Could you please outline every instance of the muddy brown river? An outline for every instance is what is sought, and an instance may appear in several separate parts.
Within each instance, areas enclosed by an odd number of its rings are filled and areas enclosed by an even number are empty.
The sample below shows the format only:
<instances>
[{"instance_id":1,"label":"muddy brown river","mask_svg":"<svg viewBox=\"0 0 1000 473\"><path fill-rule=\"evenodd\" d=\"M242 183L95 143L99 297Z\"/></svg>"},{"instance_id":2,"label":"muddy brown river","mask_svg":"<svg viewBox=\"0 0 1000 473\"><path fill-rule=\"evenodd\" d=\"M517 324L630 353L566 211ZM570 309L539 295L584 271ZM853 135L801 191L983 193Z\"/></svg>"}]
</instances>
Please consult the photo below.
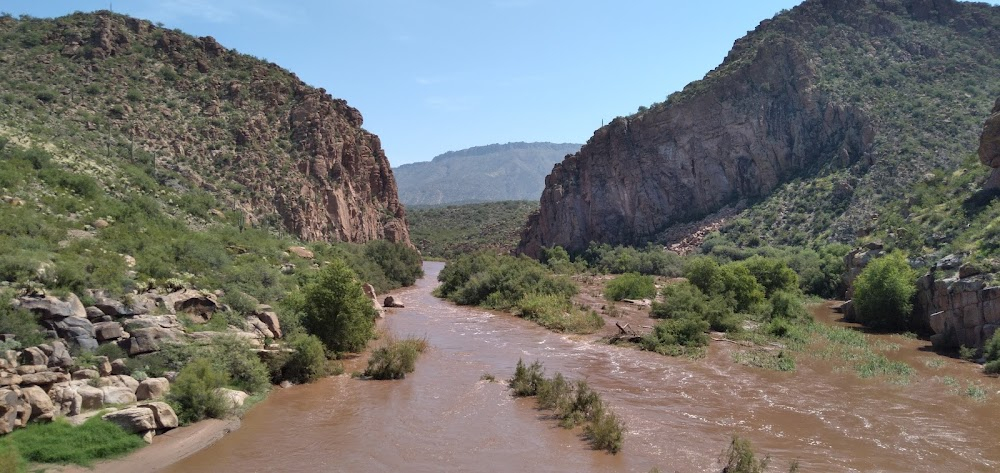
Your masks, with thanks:
<instances>
[{"instance_id":1,"label":"muddy brown river","mask_svg":"<svg viewBox=\"0 0 1000 473\"><path fill-rule=\"evenodd\" d=\"M787 471L789 463L797 458L802 472L964 472L1000 470L1000 420L993 408L997 399L997 380L981 376L977 365L939 356L926 350L927 342L896 336L878 336L901 346L887 356L910 363L918 372L907 386L859 378L851 369L800 355L795 373L778 373L733 364L730 344L714 343L705 359L670 358L625 347L610 346L586 337L556 334L512 316L452 305L430 295L442 263L425 263L426 277L410 288L393 293L407 305L387 316L386 327L395 335L426 337L431 347L418 362L416 372L399 381L365 381L343 376L276 391L244 417L243 427L212 446L168 468L168 472L460 472L473 471L530 472L627 471L700 472L719 471L718 457L734 432L750 439L758 451L772 455L772 471ZM541 360L548 371L588 380L629 427L622 452L615 456L591 450L578 431L563 430L534 408L534 400L513 398L504 384L479 379L486 372L501 380L510 376L518 359ZM952 376L963 387L970 381L980 382L989 392L987 402L977 402L941 381ZM836 318L827 308L816 308L816 316L832 324Z\"/></svg>"}]
</instances>

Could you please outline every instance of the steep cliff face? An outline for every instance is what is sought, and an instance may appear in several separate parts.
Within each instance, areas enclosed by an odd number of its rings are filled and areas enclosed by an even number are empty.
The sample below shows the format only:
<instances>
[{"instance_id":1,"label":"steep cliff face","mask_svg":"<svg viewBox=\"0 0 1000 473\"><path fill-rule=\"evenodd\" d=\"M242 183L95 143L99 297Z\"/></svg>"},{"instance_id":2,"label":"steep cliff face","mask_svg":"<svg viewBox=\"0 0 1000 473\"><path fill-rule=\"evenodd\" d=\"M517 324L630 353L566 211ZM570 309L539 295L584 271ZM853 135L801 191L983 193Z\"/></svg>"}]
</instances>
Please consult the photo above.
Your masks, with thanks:
<instances>
[{"instance_id":1,"label":"steep cliff face","mask_svg":"<svg viewBox=\"0 0 1000 473\"><path fill-rule=\"evenodd\" d=\"M959 165L980 129L984 96L992 96L1000 85L1000 64L993 53L1000 44L1000 8L950 0L809 0L767 21L738 41L721 66L662 102L629 117L621 117L597 131L581 151L557 166L546 182L539 213L531 218L518 250L536 256L542 247L560 245L577 252L592 242L635 244L661 240L671 226L716 212L728 203L739 202L740 214L721 230L735 240L747 233L758 243L799 245L815 241L849 241L872 232L887 204L905 199L908 189L929 173Z\"/></svg>"},{"instance_id":2,"label":"steep cliff face","mask_svg":"<svg viewBox=\"0 0 1000 473\"><path fill-rule=\"evenodd\" d=\"M104 160L103 166L125 161L149 169L155 178L213 194L224 208L242 212L250 222L282 227L304 239L359 242L378 239L410 243L404 210L398 199L395 181L378 137L363 129L361 114L345 102L305 84L293 74L269 62L228 50L210 37L197 38L131 18L104 12L95 14L76 14L52 20L1 18L0 33L6 34L0 53L6 77L0 81L0 92L22 95L26 83L42 92L40 104L27 96L0 113L9 132L77 151L85 159Z\"/></svg>"},{"instance_id":3,"label":"steep cliff face","mask_svg":"<svg viewBox=\"0 0 1000 473\"><path fill-rule=\"evenodd\" d=\"M619 118L597 131L580 152L559 164L547 178L539 213L531 218L519 250L536 257L542 247L560 245L571 251L581 251L592 241L629 245L650 239L666 227L708 214L737 199L763 196L796 173L832 161L846 165L863 158L869 150L874 132L860 111L831 102L815 90L815 72L794 42L777 41L760 48L750 64L712 84L710 89L694 95L674 106L658 107L630 118Z\"/></svg>"}]
</instances>

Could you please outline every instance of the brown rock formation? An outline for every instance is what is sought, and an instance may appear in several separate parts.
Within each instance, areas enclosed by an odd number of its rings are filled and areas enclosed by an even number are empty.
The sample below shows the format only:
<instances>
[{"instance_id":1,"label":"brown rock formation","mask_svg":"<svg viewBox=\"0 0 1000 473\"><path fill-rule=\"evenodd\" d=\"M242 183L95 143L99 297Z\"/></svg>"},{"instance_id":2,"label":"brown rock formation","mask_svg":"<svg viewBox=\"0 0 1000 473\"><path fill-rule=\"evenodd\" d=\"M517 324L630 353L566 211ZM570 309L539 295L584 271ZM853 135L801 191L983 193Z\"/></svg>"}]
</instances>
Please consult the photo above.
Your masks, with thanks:
<instances>
[{"instance_id":1,"label":"brown rock formation","mask_svg":"<svg viewBox=\"0 0 1000 473\"><path fill-rule=\"evenodd\" d=\"M998 99L995 104L990 117L987 120L984 126L979 145L978 152L981 163L994 169L985 187L993 189L1000 188L1000 99Z\"/></svg>"},{"instance_id":2,"label":"brown rock formation","mask_svg":"<svg viewBox=\"0 0 1000 473\"><path fill-rule=\"evenodd\" d=\"M858 110L831 102L816 91L814 69L793 42L780 39L761 46L749 64L728 66L740 68L706 84L707 88L628 118L619 118L596 132L581 151L557 165L547 178L539 212L531 217L518 251L537 257L541 248L560 245L571 251L583 250L591 241L624 244L645 242L672 225L699 218L739 198L764 196L796 172L834 160L846 165L866 156L875 132Z\"/></svg>"}]
</instances>

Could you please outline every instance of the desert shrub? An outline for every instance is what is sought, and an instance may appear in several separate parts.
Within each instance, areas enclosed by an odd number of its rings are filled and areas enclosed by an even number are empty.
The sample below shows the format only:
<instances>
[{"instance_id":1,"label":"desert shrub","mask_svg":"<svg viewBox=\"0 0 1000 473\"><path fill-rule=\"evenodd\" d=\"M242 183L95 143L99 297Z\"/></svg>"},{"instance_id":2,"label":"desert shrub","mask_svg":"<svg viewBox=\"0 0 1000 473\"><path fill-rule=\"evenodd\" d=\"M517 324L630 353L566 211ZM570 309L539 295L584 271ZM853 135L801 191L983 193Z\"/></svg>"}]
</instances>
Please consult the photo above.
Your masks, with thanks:
<instances>
[{"instance_id":1,"label":"desert shrub","mask_svg":"<svg viewBox=\"0 0 1000 473\"><path fill-rule=\"evenodd\" d=\"M602 273L621 274L633 272L645 275L656 275L674 277L681 275L683 258L656 245L650 245L642 249L621 246L613 247L607 244L592 244L580 257L592 269Z\"/></svg>"},{"instance_id":2,"label":"desert shrub","mask_svg":"<svg viewBox=\"0 0 1000 473\"><path fill-rule=\"evenodd\" d=\"M175 200L176 205L182 210L193 216L203 218L207 218L211 209L217 205L215 197L211 194L203 190L197 189L182 194L179 198Z\"/></svg>"},{"instance_id":3,"label":"desert shrub","mask_svg":"<svg viewBox=\"0 0 1000 473\"><path fill-rule=\"evenodd\" d=\"M183 423L195 422L207 417L216 418L221 418L228 412L224 399L214 391L228 384L227 374L208 358L196 358L181 369L171 386L167 399L176 409L179 420Z\"/></svg>"},{"instance_id":4,"label":"desert shrub","mask_svg":"<svg viewBox=\"0 0 1000 473\"><path fill-rule=\"evenodd\" d=\"M48 167L43 169L39 173L39 178L48 184L61 187L81 197L88 198L96 198L101 189L94 179L86 175L73 173L54 167Z\"/></svg>"},{"instance_id":5,"label":"desert shrub","mask_svg":"<svg viewBox=\"0 0 1000 473\"><path fill-rule=\"evenodd\" d=\"M576 293L576 287L567 277L554 275L538 262L526 257L497 256L484 253L461 256L446 266L439 275L438 279L442 283L435 291L435 295L446 298L462 305L477 305L502 310L513 309L527 294L550 295L557 295L567 299Z\"/></svg>"},{"instance_id":6,"label":"desert shrub","mask_svg":"<svg viewBox=\"0 0 1000 473\"><path fill-rule=\"evenodd\" d=\"M0 443L0 472L21 473L27 471L27 464L16 448L12 445Z\"/></svg>"},{"instance_id":7,"label":"desert shrub","mask_svg":"<svg viewBox=\"0 0 1000 473\"><path fill-rule=\"evenodd\" d=\"M61 418L49 423L35 423L6 435L0 442L0 447L8 451L15 450L26 460L36 463L62 464L73 463L89 467L95 460L118 457L145 445L141 437L127 432L117 425L102 419L99 415L89 419L79 426L73 426ZM1 459L0 466L5 462Z\"/></svg>"},{"instance_id":8,"label":"desert shrub","mask_svg":"<svg viewBox=\"0 0 1000 473\"><path fill-rule=\"evenodd\" d=\"M755 255L739 263L741 266L745 267L754 278L764 289L765 293L765 297L770 297L778 291L797 291L799 286L798 275L783 261L776 258L767 258L759 255Z\"/></svg>"},{"instance_id":9,"label":"desert shrub","mask_svg":"<svg viewBox=\"0 0 1000 473\"><path fill-rule=\"evenodd\" d=\"M178 372L184 368L190 361L196 357L195 351L197 347L188 344L174 343L161 344L160 350L149 354L145 354L128 360L128 367L134 371L144 371L151 377L162 377L168 372Z\"/></svg>"},{"instance_id":10,"label":"desert shrub","mask_svg":"<svg viewBox=\"0 0 1000 473\"><path fill-rule=\"evenodd\" d=\"M229 381L237 388L251 394L256 394L266 391L270 386L270 380L267 368L260 359L246 340L227 335L214 338L208 351L208 357L215 363L216 367L224 371Z\"/></svg>"},{"instance_id":11,"label":"desert shrub","mask_svg":"<svg viewBox=\"0 0 1000 473\"><path fill-rule=\"evenodd\" d=\"M643 349L667 355L679 355L685 353L686 348L708 346L709 338L706 332L710 329L710 324L702 319L690 317L676 319L669 319L658 322L650 333L642 337L640 344Z\"/></svg>"},{"instance_id":12,"label":"desert shrub","mask_svg":"<svg viewBox=\"0 0 1000 473\"><path fill-rule=\"evenodd\" d=\"M316 336L301 334L289 338L286 345L293 350L280 368L280 378L297 383L306 383L314 381L327 374L327 359L322 342Z\"/></svg>"},{"instance_id":13,"label":"desert shrub","mask_svg":"<svg viewBox=\"0 0 1000 473\"><path fill-rule=\"evenodd\" d=\"M529 366L524 365L523 360L519 359L515 369L514 376L509 380L508 384L516 396L526 397L538 394L539 387L544 381L544 370L541 363L537 360Z\"/></svg>"},{"instance_id":14,"label":"desert shrub","mask_svg":"<svg viewBox=\"0 0 1000 473\"><path fill-rule=\"evenodd\" d=\"M98 348L93 351L93 356L106 356L109 360L113 360L121 358L127 358L128 356L124 349L122 349L117 343L106 343L98 346Z\"/></svg>"},{"instance_id":15,"label":"desert shrub","mask_svg":"<svg viewBox=\"0 0 1000 473\"><path fill-rule=\"evenodd\" d=\"M653 302L651 309L651 316L657 318L670 318L674 319L686 317L692 317L699 318L704 313L707 298L698 287L685 281L680 283L670 284L662 288L661 293L664 302Z\"/></svg>"},{"instance_id":16,"label":"desert shrub","mask_svg":"<svg viewBox=\"0 0 1000 473\"><path fill-rule=\"evenodd\" d=\"M984 364L984 373L993 375L1000 374L1000 360L994 360L988 362Z\"/></svg>"},{"instance_id":17,"label":"desert shrub","mask_svg":"<svg viewBox=\"0 0 1000 473\"><path fill-rule=\"evenodd\" d=\"M13 295L11 291L4 290L0 292L0 333L9 334L13 334L22 347L29 347L37 345L43 342L44 338L40 329L37 316L29 311L12 307L9 303Z\"/></svg>"},{"instance_id":18,"label":"desert shrub","mask_svg":"<svg viewBox=\"0 0 1000 473\"><path fill-rule=\"evenodd\" d=\"M573 394L573 387L565 378L561 373L558 373L550 379L545 379L539 385L537 391L537 402L540 409L550 409L559 412L565 410L571 401Z\"/></svg>"},{"instance_id":19,"label":"desert shrub","mask_svg":"<svg viewBox=\"0 0 1000 473\"><path fill-rule=\"evenodd\" d=\"M375 310L363 290L353 271L340 260L333 260L320 271L303 289L302 325L310 333L317 336L329 350L339 352L361 351L374 334Z\"/></svg>"},{"instance_id":20,"label":"desert shrub","mask_svg":"<svg viewBox=\"0 0 1000 473\"><path fill-rule=\"evenodd\" d=\"M902 253L894 252L884 257L873 260L864 268L854 283L855 292L854 301L856 305L859 322L867 326L881 330L905 330L910 327L913 304L912 300L916 292L916 273L910 267Z\"/></svg>"},{"instance_id":21,"label":"desert shrub","mask_svg":"<svg viewBox=\"0 0 1000 473\"><path fill-rule=\"evenodd\" d=\"M412 286L423 274L421 256L416 250L401 243L394 243L382 240L375 240L366 244L364 250L365 257L377 264L385 276L397 286Z\"/></svg>"},{"instance_id":22,"label":"desert shrub","mask_svg":"<svg viewBox=\"0 0 1000 473\"><path fill-rule=\"evenodd\" d=\"M379 380L400 379L405 378L406 374L414 371L416 359L426 348L427 344L426 340L411 338L400 340L391 339L373 351L369 359L364 375Z\"/></svg>"},{"instance_id":23,"label":"desert shrub","mask_svg":"<svg viewBox=\"0 0 1000 473\"><path fill-rule=\"evenodd\" d=\"M757 459L750 441L734 434L732 437L729 447L722 453L720 460L724 467L723 471L730 473L764 473L770 461L770 457L766 456L762 459Z\"/></svg>"},{"instance_id":24,"label":"desert shrub","mask_svg":"<svg viewBox=\"0 0 1000 473\"><path fill-rule=\"evenodd\" d=\"M792 289L796 292L782 290L775 292L769 299L770 306L769 317L771 320L778 319L789 321L806 321L810 320L810 316L804 305L802 298L798 295L796 287Z\"/></svg>"},{"instance_id":25,"label":"desert shrub","mask_svg":"<svg viewBox=\"0 0 1000 473\"><path fill-rule=\"evenodd\" d=\"M620 301L624 299L639 299L650 298L655 295L656 290L653 278L650 276L644 276L637 273L626 273L611 280L606 284L604 294L606 299L613 301Z\"/></svg>"},{"instance_id":26,"label":"desert shrub","mask_svg":"<svg viewBox=\"0 0 1000 473\"><path fill-rule=\"evenodd\" d=\"M1000 360L1000 330L997 330L985 344L984 347L984 356L987 362Z\"/></svg>"},{"instance_id":27,"label":"desert shrub","mask_svg":"<svg viewBox=\"0 0 1000 473\"><path fill-rule=\"evenodd\" d=\"M685 275L690 282L711 298L730 298L733 302L733 310L737 312L749 312L764 301L765 297L764 287L760 284L746 266L738 263L731 263L721 266L713 259L706 257L692 258L684 267Z\"/></svg>"},{"instance_id":28,"label":"desert shrub","mask_svg":"<svg viewBox=\"0 0 1000 473\"><path fill-rule=\"evenodd\" d=\"M592 447L597 450L604 450L615 455L621 450L624 438L624 434L626 430L623 422L616 414L608 410L601 404L599 408L593 415L593 419L585 428L584 432Z\"/></svg>"}]
</instances>

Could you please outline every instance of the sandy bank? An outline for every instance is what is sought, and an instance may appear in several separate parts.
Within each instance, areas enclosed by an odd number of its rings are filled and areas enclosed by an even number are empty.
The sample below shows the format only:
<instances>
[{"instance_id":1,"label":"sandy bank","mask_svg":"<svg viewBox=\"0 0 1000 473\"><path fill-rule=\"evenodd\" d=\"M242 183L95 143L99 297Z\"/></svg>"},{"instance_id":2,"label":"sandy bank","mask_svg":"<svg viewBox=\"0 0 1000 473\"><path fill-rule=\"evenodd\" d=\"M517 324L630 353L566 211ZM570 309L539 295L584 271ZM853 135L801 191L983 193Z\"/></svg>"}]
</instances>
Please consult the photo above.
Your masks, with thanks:
<instances>
[{"instance_id":1,"label":"sandy bank","mask_svg":"<svg viewBox=\"0 0 1000 473\"><path fill-rule=\"evenodd\" d=\"M96 463L92 469L74 465L46 468L45 471L57 473L149 473L156 472L216 442L224 436L240 427L240 419L207 419L191 425L174 429L164 434L155 436L152 444L138 450L123 458Z\"/></svg>"}]
</instances>

